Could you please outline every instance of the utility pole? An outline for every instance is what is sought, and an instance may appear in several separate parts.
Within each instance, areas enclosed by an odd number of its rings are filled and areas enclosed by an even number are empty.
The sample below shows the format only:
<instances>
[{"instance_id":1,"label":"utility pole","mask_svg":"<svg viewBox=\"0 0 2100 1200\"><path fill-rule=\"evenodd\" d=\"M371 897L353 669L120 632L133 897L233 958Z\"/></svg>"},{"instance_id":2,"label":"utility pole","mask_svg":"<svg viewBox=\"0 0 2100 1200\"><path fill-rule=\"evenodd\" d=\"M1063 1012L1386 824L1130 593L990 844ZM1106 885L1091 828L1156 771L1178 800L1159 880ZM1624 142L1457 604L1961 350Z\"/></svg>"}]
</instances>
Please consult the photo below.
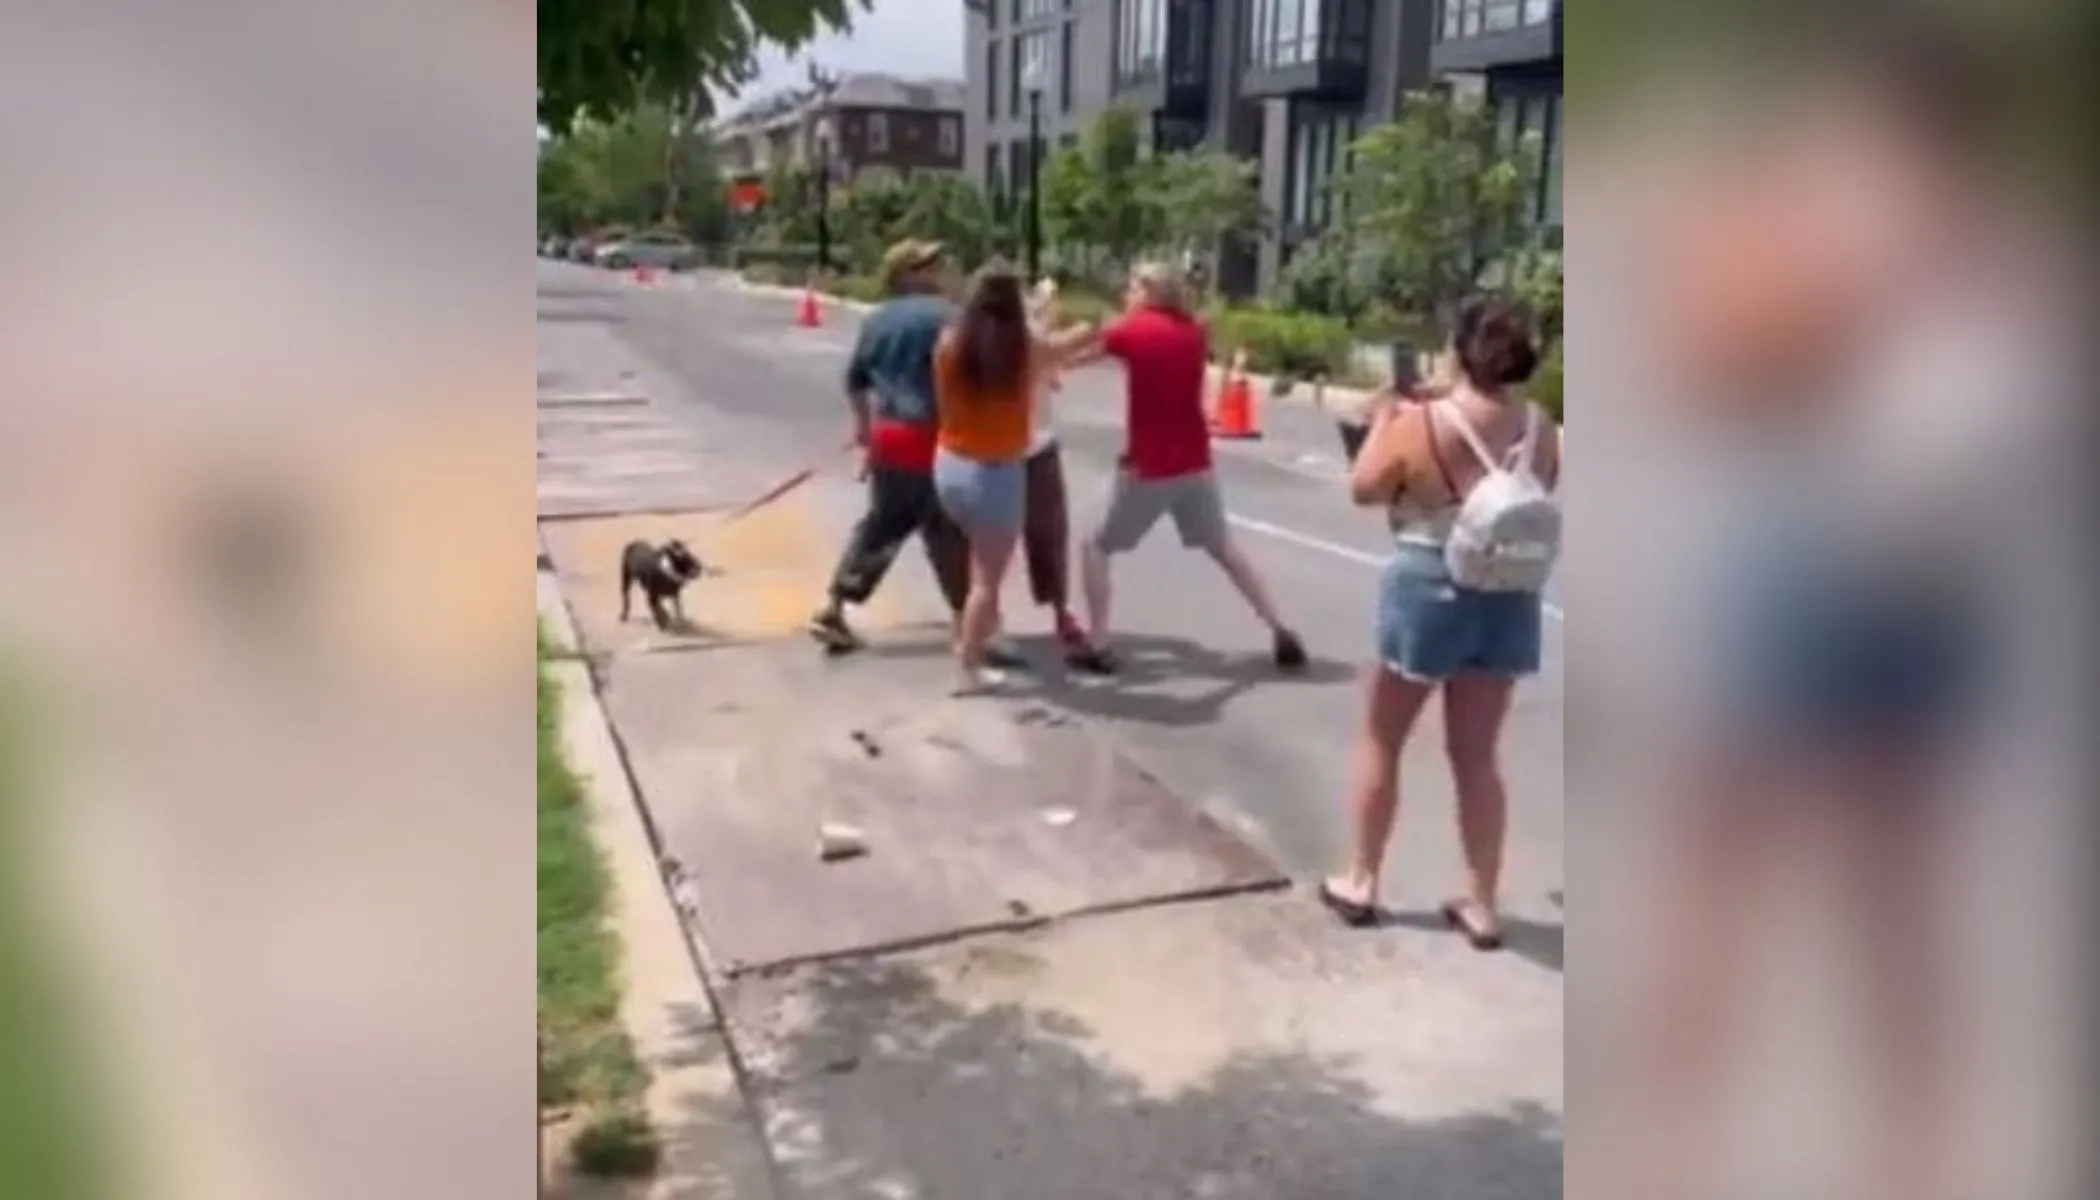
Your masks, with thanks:
<instances>
[{"instance_id":1,"label":"utility pole","mask_svg":"<svg viewBox=\"0 0 2100 1200\"><path fill-rule=\"evenodd\" d=\"M831 261L828 210L830 143L830 98L838 82L837 75L823 72L814 61L807 68L814 95L815 130L813 139L816 159L815 174L817 209L817 271L820 276L828 273Z\"/></svg>"}]
</instances>

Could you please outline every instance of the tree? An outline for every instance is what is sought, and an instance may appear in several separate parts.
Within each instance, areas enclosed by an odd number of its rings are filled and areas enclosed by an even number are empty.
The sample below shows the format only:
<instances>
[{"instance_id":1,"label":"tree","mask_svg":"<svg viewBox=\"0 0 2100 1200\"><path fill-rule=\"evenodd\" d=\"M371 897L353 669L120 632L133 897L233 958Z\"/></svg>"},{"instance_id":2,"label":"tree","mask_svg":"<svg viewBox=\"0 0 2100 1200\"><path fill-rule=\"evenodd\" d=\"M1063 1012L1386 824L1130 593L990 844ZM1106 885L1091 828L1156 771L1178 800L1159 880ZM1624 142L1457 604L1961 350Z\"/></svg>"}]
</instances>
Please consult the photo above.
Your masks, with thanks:
<instances>
[{"instance_id":1,"label":"tree","mask_svg":"<svg viewBox=\"0 0 2100 1200\"><path fill-rule=\"evenodd\" d=\"M871 0L538 0L538 112L540 124L556 134L566 133L580 118L607 120L647 103L704 102L710 90L733 90L753 78L756 49L770 42L792 52L823 30L846 31L855 9L867 11Z\"/></svg>"},{"instance_id":2,"label":"tree","mask_svg":"<svg viewBox=\"0 0 2100 1200\"><path fill-rule=\"evenodd\" d=\"M1080 144L1051 157L1042 174L1045 239L1069 259L1093 250L1106 258L1111 272L1127 267L1140 254L1160 242L1161 218L1156 194L1157 169L1153 160L1141 157L1140 116L1133 109L1113 107L1104 111L1087 130Z\"/></svg>"},{"instance_id":3,"label":"tree","mask_svg":"<svg viewBox=\"0 0 2100 1200\"><path fill-rule=\"evenodd\" d=\"M663 225L675 227L699 241L719 240L726 217L726 199L713 156L696 128L680 122L662 105L645 105L614 121L581 120L541 145L539 179L540 221L543 226L569 231L612 225L630 226Z\"/></svg>"},{"instance_id":4,"label":"tree","mask_svg":"<svg viewBox=\"0 0 2100 1200\"><path fill-rule=\"evenodd\" d=\"M1260 197L1258 164L1220 151L1198 150L1162 156L1151 160L1148 185L1144 190L1156 207L1155 227L1162 247L1176 256L1195 255L1208 260L1226 236L1258 232L1269 223L1269 214Z\"/></svg>"},{"instance_id":5,"label":"tree","mask_svg":"<svg viewBox=\"0 0 2100 1200\"><path fill-rule=\"evenodd\" d=\"M1523 244L1525 203L1536 183L1536 147L1504 147L1487 108L1478 101L1417 93L1405 99L1398 119L1369 131L1352 145L1352 163L1335 185L1345 204L1345 236L1378 278L1379 290L1415 313L1440 313L1477 286L1486 267Z\"/></svg>"}]
</instances>

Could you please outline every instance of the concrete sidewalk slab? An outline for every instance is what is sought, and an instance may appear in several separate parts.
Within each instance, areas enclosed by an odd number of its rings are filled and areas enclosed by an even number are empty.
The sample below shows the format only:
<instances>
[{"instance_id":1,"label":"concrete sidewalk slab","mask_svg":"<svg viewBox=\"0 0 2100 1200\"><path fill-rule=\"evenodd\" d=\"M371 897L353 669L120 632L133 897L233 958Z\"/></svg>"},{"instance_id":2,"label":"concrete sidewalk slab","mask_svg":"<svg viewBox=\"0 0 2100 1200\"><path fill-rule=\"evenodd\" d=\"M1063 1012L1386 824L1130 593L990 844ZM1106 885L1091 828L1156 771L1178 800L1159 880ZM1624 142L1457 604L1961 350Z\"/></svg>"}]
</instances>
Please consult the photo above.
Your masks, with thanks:
<instances>
[{"instance_id":1,"label":"concrete sidewalk slab","mask_svg":"<svg viewBox=\"0 0 2100 1200\"><path fill-rule=\"evenodd\" d=\"M814 958L887 949L1076 914L1283 884L1265 858L1133 765L1100 727L1031 701L949 697L945 631L930 630L848 659L830 659L801 642L738 647L701 654L624 656L607 669L606 699L666 847L690 881L711 962L726 976ZM827 864L816 856L817 831L828 821L863 829L869 854Z\"/></svg>"},{"instance_id":2,"label":"concrete sidewalk slab","mask_svg":"<svg viewBox=\"0 0 2100 1200\"><path fill-rule=\"evenodd\" d=\"M563 748L586 793L595 839L602 850L612 879L613 920L622 940L622 1021L650 1078L644 1104L664 1150L655 1177L646 1181L589 1179L565 1170L558 1154L551 1196L577 1200L751 1200L773 1195L770 1166L763 1141L746 1104L715 1009L693 962L679 913L669 894L636 797L583 663L556 663L545 668L561 694ZM550 1130L550 1142L559 1146L567 1130Z\"/></svg>"},{"instance_id":3,"label":"concrete sidewalk slab","mask_svg":"<svg viewBox=\"0 0 2100 1200\"><path fill-rule=\"evenodd\" d=\"M1076 1197L1198 1197L1210 1200L1549 1200L1562 1196L1561 1021L1557 979L1513 957L1472 954L1456 937L1403 928L1344 931L1307 895L1294 891L1138 911L877 959L830 963L731 981L719 994L788 1195L800 1200L856 1200L868 1196L1069 1200Z\"/></svg>"}]
</instances>

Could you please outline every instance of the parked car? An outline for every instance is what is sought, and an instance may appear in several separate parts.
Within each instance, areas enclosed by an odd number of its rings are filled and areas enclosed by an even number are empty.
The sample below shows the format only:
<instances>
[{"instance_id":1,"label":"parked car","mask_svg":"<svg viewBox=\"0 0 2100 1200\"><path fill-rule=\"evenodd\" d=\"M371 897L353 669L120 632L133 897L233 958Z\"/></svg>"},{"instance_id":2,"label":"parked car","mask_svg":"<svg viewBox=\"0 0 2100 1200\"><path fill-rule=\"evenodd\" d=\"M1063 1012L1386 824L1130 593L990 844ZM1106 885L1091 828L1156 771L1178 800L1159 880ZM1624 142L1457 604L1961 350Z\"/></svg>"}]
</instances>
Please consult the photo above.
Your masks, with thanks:
<instances>
[{"instance_id":1,"label":"parked car","mask_svg":"<svg viewBox=\"0 0 2100 1200\"><path fill-rule=\"evenodd\" d=\"M692 269L699 264L699 251L690 240L674 231L645 231L600 243L594 253L594 260L601 266L613 269L645 267L671 271Z\"/></svg>"},{"instance_id":2,"label":"parked car","mask_svg":"<svg viewBox=\"0 0 2100 1200\"><path fill-rule=\"evenodd\" d=\"M567 241L563 256L572 262L587 263L594 261L594 251L600 239L592 235L581 235Z\"/></svg>"}]
</instances>

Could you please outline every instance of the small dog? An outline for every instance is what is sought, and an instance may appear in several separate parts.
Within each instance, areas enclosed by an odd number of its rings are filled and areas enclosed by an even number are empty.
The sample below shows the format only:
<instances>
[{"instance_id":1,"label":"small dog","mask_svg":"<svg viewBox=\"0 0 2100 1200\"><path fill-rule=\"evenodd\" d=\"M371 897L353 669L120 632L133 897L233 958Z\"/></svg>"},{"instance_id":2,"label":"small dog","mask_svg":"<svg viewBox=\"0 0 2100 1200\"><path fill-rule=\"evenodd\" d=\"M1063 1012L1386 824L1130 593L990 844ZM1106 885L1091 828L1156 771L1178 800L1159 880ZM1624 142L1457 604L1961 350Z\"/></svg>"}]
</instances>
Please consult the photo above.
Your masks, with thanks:
<instances>
[{"instance_id":1,"label":"small dog","mask_svg":"<svg viewBox=\"0 0 2100 1200\"><path fill-rule=\"evenodd\" d=\"M638 585L643 590L651 615L659 629L669 631L675 622L681 625L686 622L680 595L684 587L704 573L703 564L683 542L673 539L659 547L641 539L630 543L623 550L621 568L621 622L630 619L631 592Z\"/></svg>"}]
</instances>

